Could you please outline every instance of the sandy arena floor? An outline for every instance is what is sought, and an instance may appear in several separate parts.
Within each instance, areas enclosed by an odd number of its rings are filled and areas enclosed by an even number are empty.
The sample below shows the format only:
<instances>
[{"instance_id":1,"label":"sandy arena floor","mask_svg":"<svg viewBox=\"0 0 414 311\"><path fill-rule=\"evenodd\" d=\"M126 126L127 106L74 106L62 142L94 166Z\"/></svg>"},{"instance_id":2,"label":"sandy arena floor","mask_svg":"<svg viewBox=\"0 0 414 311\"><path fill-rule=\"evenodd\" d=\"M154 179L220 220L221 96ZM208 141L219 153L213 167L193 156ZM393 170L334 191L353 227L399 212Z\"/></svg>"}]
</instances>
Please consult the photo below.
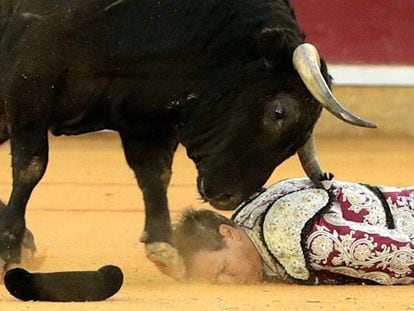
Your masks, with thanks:
<instances>
[{"instance_id":1,"label":"sandy arena floor","mask_svg":"<svg viewBox=\"0 0 414 311\"><path fill-rule=\"evenodd\" d=\"M413 287L409 286L382 287L378 286L301 286L281 284L271 284L233 287L178 283L163 276L145 258L143 245L137 242L143 227L143 201L132 174L125 162L118 137L114 134L106 133L73 137L51 138L50 160L47 174L32 195L27 214L28 227L34 232L39 249L38 257L45 256L41 271L94 270L105 264L119 265L124 270L125 282L119 293L107 301L96 303L54 303L20 302L10 296L3 286L0 287L0 310L47 310L71 311L82 310L170 310L228 310L414 310ZM402 185L414 185L414 138L374 138L329 139L319 136L317 140L321 160L326 170L334 172L337 179L376 184ZM197 200L194 166L186 157L184 148L180 148L176 155L173 178L169 194L172 217L176 217L178 212L189 205L196 207L202 206ZM0 197L7 200L10 190L10 169L9 146L5 145L0 147ZM295 156L277 170L268 183L287 177L304 176Z\"/></svg>"}]
</instances>

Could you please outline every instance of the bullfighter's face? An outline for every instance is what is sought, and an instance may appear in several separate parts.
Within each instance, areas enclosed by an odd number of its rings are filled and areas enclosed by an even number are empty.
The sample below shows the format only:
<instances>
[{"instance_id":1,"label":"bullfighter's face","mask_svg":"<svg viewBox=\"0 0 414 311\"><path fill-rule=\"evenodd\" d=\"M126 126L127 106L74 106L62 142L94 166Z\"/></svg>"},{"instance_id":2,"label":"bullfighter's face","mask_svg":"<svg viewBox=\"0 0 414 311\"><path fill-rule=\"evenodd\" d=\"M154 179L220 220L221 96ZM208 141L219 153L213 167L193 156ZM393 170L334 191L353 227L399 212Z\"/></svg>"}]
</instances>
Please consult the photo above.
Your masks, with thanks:
<instances>
[{"instance_id":1,"label":"bullfighter's face","mask_svg":"<svg viewBox=\"0 0 414 311\"><path fill-rule=\"evenodd\" d=\"M191 279L195 281L219 284L236 284L257 283L262 280L263 262L259 254L247 235L242 230L223 224L219 228L219 232L223 237L225 244L223 248L215 251L205 250L199 251L193 256L191 270L189 274Z\"/></svg>"}]
</instances>

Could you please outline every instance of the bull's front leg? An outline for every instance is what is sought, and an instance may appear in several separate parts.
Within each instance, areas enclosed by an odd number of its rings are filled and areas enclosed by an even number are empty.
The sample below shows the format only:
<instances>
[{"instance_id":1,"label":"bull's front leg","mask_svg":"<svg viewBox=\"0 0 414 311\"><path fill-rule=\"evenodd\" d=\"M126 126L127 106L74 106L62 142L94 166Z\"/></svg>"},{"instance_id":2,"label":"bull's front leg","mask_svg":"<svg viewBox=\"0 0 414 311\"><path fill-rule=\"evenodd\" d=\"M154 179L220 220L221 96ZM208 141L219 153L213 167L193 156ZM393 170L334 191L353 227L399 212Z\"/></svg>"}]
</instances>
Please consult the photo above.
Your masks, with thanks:
<instances>
[{"instance_id":1,"label":"bull's front leg","mask_svg":"<svg viewBox=\"0 0 414 311\"><path fill-rule=\"evenodd\" d=\"M0 215L0 261L4 269L20 263L22 247L35 250L33 236L26 229L25 214L28 201L34 188L44 175L48 160L48 124L50 117L50 104L53 103L56 89L49 86L57 84L53 77L42 73L41 67L37 68L34 61L43 58L24 58L13 67L13 74L7 75L7 80L2 87L2 92L0 96L0 104L4 105L0 111L0 126L1 140L10 139L12 162L12 192L6 206ZM7 127L5 128L5 120L7 118Z\"/></svg>"},{"instance_id":2,"label":"bull's front leg","mask_svg":"<svg viewBox=\"0 0 414 311\"><path fill-rule=\"evenodd\" d=\"M27 235L25 219L25 213L27 204L33 189L43 176L47 165L48 155L47 128L45 127L40 128L41 121L33 123L27 124L14 124L10 125L11 133L10 137L11 141L12 158L13 178L12 192L8 203L0 215L0 260L1 268L8 269L9 267L20 263L21 259L21 248L25 246ZM34 253L35 249L33 238L31 243L29 240L29 247Z\"/></svg>"},{"instance_id":3,"label":"bull's front leg","mask_svg":"<svg viewBox=\"0 0 414 311\"><path fill-rule=\"evenodd\" d=\"M127 162L134 172L139 186L143 193L145 208L145 222L144 231L141 237L141 242L145 243L147 257L156 265L161 272L175 278L180 278L183 274L184 268L181 259L175 249L171 244L171 237L172 233L168 206L167 191L171 175L171 168L173 156L178 144L175 137L166 139L152 139L143 141L142 138L139 138L121 132L121 137Z\"/></svg>"}]
</instances>

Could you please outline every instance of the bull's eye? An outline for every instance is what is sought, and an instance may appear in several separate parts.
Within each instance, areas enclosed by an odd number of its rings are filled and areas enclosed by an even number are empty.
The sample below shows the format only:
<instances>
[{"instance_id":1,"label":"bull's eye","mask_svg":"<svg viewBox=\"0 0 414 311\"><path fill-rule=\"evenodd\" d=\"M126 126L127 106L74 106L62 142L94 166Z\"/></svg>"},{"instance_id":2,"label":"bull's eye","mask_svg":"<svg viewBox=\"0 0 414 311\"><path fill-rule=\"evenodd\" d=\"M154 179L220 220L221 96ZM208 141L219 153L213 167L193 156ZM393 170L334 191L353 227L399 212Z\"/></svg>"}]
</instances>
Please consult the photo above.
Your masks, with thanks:
<instances>
[{"instance_id":1,"label":"bull's eye","mask_svg":"<svg viewBox=\"0 0 414 311\"><path fill-rule=\"evenodd\" d=\"M274 109L274 117L279 120L284 118L285 116L285 111L282 106L281 108L280 106Z\"/></svg>"}]
</instances>

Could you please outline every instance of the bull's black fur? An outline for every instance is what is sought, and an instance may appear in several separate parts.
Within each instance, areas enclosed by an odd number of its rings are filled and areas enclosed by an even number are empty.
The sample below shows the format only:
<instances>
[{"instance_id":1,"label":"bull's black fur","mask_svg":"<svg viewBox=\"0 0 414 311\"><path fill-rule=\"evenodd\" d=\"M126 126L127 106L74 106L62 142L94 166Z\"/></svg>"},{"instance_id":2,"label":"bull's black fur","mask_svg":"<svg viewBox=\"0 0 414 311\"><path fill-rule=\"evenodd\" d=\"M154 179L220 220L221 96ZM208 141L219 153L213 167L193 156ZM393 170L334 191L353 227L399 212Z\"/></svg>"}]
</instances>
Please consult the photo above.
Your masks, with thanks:
<instances>
[{"instance_id":1,"label":"bull's black fur","mask_svg":"<svg viewBox=\"0 0 414 311\"><path fill-rule=\"evenodd\" d=\"M3 104L4 103L0 103L0 144L1 144L7 140L8 140L7 122L6 121L5 108Z\"/></svg>"},{"instance_id":2,"label":"bull's black fur","mask_svg":"<svg viewBox=\"0 0 414 311\"><path fill-rule=\"evenodd\" d=\"M0 218L0 254L9 261L18 261L18 251L25 227L24 211L32 190L43 175L48 159L47 133L74 135L104 129L112 129L120 133L128 163L135 173L145 199L147 242L168 242L171 236L166 194L173 155L178 143L183 143L198 169L200 192L213 204L220 208L232 208L262 186L277 165L296 152L309 137L321 110L320 106L309 93L292 66L292 51L305 39L286 0L209 0L205 1L163 0L31 0L11 1L1 0L0 4L2 29L0 64L1 74L0 143L10 136L13 161L13 193L5 211Z\"/></svg>"}]
</instances>

